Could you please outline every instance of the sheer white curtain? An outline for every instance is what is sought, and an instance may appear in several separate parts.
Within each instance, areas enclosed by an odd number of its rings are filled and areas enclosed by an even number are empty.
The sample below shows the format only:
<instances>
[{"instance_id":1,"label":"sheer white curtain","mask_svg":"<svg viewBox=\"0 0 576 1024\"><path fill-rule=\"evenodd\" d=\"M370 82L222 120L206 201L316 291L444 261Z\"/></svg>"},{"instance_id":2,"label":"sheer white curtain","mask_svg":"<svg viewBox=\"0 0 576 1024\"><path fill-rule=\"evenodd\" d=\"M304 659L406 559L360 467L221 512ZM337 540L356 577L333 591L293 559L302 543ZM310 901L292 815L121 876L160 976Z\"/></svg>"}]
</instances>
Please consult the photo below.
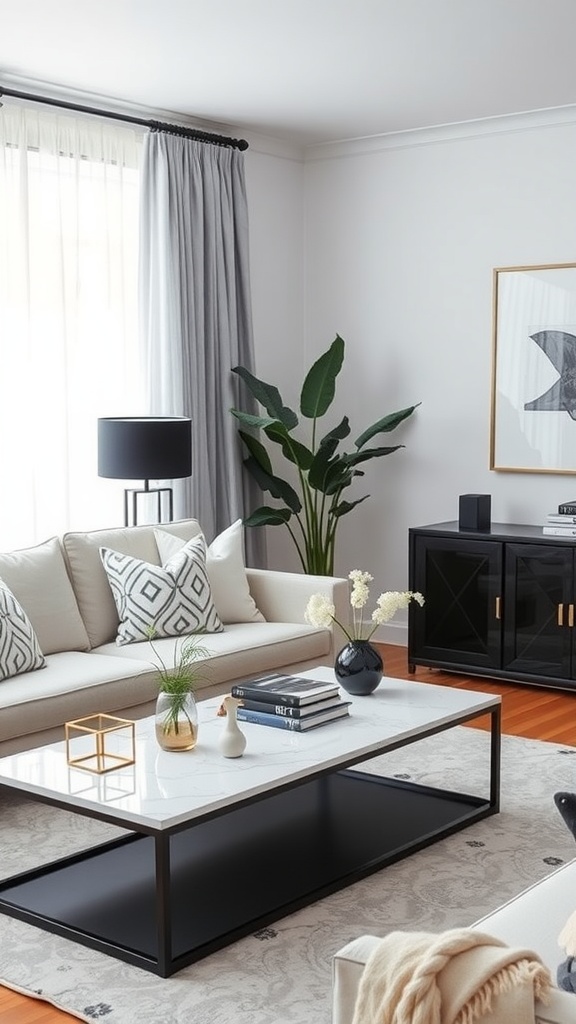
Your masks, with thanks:
<instances>
[{"instance_id":1,"label":"sheer white curtain","mask_svg":"<svg viewBox=\"0 0 576 1024\"><path fill-rule=\"evenodd\" d=\"M97 417L109 415L141 415L145 410L145 388L138 343L137 298L141 133L123 126L4 104L0 114L0 550L31 544L68 529L105 527L122 523L122 482L101 480L97 475Z\"/></svg>"}]
</instances>

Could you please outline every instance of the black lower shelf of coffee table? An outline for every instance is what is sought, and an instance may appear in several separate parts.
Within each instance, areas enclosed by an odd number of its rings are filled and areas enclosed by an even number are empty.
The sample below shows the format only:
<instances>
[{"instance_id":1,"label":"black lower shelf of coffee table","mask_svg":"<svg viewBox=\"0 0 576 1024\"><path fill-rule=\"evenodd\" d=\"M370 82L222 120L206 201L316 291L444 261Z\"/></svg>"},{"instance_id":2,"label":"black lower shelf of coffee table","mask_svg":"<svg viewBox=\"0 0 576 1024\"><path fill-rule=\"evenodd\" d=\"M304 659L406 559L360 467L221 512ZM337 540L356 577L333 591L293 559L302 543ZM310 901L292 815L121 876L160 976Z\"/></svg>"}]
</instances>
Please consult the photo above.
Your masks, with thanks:
<instances>
[{"instance_id":1,"label":"black lower shelf of coffee table","mask_svg":"<svg viewBox=\"0 0 576 1024\"><path fill-rule=\"evenodd\" d=\"M487 800L351 770L310 781L229 812L170 836L172 961L167 975L225 945L483 817L496 812ZM158 962L155 838L132 834L123 839L0 883L0 910L160 974Z\"/></svg>"}]
</instances>

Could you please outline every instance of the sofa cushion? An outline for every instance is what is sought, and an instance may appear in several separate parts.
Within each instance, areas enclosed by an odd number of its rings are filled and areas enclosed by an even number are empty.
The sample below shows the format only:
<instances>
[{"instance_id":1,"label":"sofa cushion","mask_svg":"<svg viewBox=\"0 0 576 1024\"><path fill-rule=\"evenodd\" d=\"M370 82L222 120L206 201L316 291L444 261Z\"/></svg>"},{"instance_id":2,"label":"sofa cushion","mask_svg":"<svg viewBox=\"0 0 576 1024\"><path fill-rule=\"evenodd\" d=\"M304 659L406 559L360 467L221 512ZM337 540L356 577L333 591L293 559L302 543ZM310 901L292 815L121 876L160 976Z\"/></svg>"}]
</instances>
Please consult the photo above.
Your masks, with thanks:
<instances>
[{"instance_id":1,"label":"sofa cushion","mask_svg":"<svg viewBox=\"0 0 576 1024\"><path fill-rule=\"evenodd\" d=\"M211 685L224 685L229 688L232 682L279 669L284 671L292 666L311 667L325 662L331 651L331 636L329 631L315 628L299 623L258 622L226 625L222 632L202 637L202 645L209 653L203 680L195 689L201 690ZM153 653L148 642L140 642L119 647L114 643L104 644L93 653L114 658L125 657L131 661L140 659L150 668L154 667ZM173 638L163 638L154 643L158 655L166 665L174 665L178 640Z\"/></svg>"},{"instance_id":2,"label":"sofa cushion","mask_svg":"<svg viewBox=\"0 0 576 1024\"><path fill-rule=\"evenodd\" d=\"M185 543L162 567L107 548L101 548L100 553L112 591L120 619L116 643L122 645L149 638L152 630L155 637L179 636L194 633L212 633L221 631L223 627L215 609L206 568L206 546L204 536L200 535Z\"/></svg>"},{"instance_id":3,"label":"sofa cushion","mask_svg":"<svg viewBox=\"0 0 576 1024\"><path fill-rule=\"evenodd\" d=\"M264 621L264 617L259 610L250 592L244 560L243 547L243 523L239 519L216 537L207 549L207 569L214 602L220 619L224 624L257 621ZM180 537L168 532L163 528L155 528L154 533L162 565L183 546L184 542Z\"/></svg>"},{"instance_id":4,"label":"sofa cushion","mask_svg":"<svg viewBox=\"0 0 576 1024\"><path fill-rule=\"evenodd\" d=\"M40 648L31 623L21 606L7 586L0 579L0 680L4 680L22 673L36 670L45 667L45 659Z\"/></svg>"},{"instance_id":5,"label":"sofa cushion","mask_svg":"<svg viewBox=\"0 0 576 1024\"><path fill-rule=\"evenodd\" d=\"M67 650L88 651L90 644L67 571L59 541L55 537L33 547L0 554L0 577L12 592L29 618L41 649L44 655Z\"/></svg>"},{"instance_id":6,"label":"sofa cushion","mask_svg":"<svg viewBox=\"0 0 576 1024\"><path fill-rule=\"evenodd\" d=\"M124 554L158 565L160 560L152 526L146 525L80 533L71 532L64 534L62 542L78 603L90 642L91 647L96 647L114 640L117 633L119 618L110 586L99 553L100 547L107 547ZM199 523L194 519L164 525L163 528L186 541L202 532Z\"/></svg>"},{"instance_id":7,"label":"sofa cushion","mask_svg":"<svg viewBox=\"0 0 576 1024\"><path fill-rule=\"evenodd\" d=\"M155 700L158 693L158 672L149 664L120 657L101 657L93 653L75 652L63 652L47 656L46 667L40 672L29 672L7 680L0 685L0 742L23 736L40 735L38 742L47 742L41 735L44 730L60 727L61 731L57 738L64 739L64 722L99 713L114 713Z\"/></svg>"}]
</instances>

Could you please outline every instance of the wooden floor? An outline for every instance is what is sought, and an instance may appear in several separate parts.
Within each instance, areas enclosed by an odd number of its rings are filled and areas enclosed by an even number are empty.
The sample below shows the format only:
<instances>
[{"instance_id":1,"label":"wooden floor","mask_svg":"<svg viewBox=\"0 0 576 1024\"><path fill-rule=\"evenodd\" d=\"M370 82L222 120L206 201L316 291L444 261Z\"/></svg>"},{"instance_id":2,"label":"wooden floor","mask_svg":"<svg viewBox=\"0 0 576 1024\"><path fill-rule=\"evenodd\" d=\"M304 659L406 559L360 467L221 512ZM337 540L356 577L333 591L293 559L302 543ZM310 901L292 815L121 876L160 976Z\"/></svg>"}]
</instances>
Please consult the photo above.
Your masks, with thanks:
<instances>
[{"instance_id":1,"label":"wooden floor","mask_svg":"<svg viewBox=\"0 0 576 1024\"><path fill-rule=\"evenodd\" d=\"M383 644L378 646L383 656L386 676L394 677L502 695L502 732L508 734L576 746L576 691L572 693L554 689L508 683L501 680L484 679L480 677L464 676L418 666L414 674L408 674L406 648ZM487 728L487 720L481 719L479 727Z\"/></svg>"},{"instance_id":2,"label":"wooden floor","mask_svg":"<svg viewBox=\"0 0 576 1024\"><path fill-rule=\"evenodd\" d=\"M504 733L569 745L576 745L576 694L536 687L522 686L500 681L456 675L426 668L418 668L415 674L408 674L406 648L389 645L379 645L385 664L385 675L438 685L449 686L502 695L502 729ZM76 1018L55 1009L46 1003L25 997L0 986L0 1024L71 1024ZM488 727L488 719L479 719L477 727Z\"/></svg>"}]
</instances>

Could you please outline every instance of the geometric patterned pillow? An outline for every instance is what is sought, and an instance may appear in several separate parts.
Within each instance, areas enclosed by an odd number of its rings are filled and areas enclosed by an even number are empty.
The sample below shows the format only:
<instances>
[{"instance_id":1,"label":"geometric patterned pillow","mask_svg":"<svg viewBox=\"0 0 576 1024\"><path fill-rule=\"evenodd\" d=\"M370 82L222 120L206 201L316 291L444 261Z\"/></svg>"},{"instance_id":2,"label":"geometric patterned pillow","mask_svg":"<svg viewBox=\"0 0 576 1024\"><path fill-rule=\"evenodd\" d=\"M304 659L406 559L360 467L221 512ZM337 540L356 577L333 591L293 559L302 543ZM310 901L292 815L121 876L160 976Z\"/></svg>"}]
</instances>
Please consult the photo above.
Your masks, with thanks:
<instances>
[{"instance_id":1,"label":"geometric patterned pillow","mask_svg":"<svg viewBox=\"0 0 576 1024\"><path fill-rule=\"evenodd\" d=\"M177 636L201 632L221 632L223 627L213 602L206 567L206 544L202 535L198 535L187 543L161 567L107 548L100 548L100 554L115 601L120 622L118 630L117 643L123 645L149 638L149 632L152 627L156 637Z\"/></svg>"},{"instance_id":2,"label":"geometric patterned pillow","mask_svg":"<svg viewBox=\"0 0 576 1024\"><path fill-rule=\"evenodd\" d=\"M0 579L0 681L19 674L45 667L46 661L39 646L34 630L25 612L8 587Z\"/></svg>"}]
</instances>

